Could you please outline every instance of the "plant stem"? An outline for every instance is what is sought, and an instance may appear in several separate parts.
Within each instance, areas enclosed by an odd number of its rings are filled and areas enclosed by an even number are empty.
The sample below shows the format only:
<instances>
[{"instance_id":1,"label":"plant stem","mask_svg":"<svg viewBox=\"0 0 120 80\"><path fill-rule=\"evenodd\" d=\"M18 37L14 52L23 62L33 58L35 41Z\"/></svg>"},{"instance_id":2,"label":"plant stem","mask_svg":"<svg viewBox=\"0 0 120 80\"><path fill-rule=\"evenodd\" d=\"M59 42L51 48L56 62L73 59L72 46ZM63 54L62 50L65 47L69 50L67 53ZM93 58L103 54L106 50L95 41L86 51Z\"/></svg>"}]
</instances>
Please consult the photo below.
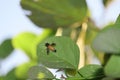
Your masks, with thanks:
<instances>
[{"instance_id":1,"label":"plant stem","mask_svg":"<svg viewBox=\"0 0 120 80\"><path fill-rule=\"evenodd\" d=\"M56 36L62 36L63 29L60 27L57 29L57 31L55 35Z\"/></svg>"},{"instance_id":2,"label":"plant stem","mask_svg":"<svg viewBox=\"0 0 120 80\"><path fill-rule=\"evenodd\" d=\"M80 57L78 69L79 69L85 65L85 53L84 49L85 45L84 42L85 44L85 39L87 27L87 23L84 22L82 25L82 29L79 35L77 42L77 44L80 50Z\"/></svg>"}]
</instances>

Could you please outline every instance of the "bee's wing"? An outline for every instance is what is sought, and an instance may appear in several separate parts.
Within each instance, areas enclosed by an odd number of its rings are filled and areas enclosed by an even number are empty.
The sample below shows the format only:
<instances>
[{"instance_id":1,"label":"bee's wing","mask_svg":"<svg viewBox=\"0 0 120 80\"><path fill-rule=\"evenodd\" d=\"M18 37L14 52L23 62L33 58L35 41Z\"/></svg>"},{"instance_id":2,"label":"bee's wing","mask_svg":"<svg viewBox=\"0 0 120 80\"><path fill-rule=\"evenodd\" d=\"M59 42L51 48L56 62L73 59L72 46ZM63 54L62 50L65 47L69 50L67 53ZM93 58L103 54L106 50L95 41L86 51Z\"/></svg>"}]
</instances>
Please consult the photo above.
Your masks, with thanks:
<instances>
[{"instance_id":1,"label":"bee's wing","mask_svg":"<svg viewBox=\"0 0 120 80\"><path fill-rule=\"evenodd\" d=\"M56 44L54 43L52 43L51 46L56 46Z\"/></svg>"}]
</instances>

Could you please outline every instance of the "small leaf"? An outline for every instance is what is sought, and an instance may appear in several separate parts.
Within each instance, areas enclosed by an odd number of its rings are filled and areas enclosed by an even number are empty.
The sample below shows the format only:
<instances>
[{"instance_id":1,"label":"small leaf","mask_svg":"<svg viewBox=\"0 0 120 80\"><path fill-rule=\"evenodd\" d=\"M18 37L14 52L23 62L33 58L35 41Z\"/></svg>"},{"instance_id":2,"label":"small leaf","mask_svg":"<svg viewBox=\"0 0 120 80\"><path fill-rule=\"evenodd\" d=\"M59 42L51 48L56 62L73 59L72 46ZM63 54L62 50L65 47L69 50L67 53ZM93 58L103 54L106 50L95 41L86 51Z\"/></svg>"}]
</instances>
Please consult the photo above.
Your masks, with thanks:
<instances>
[{"instance_id":1,"label":"small leaf","mask_svg":"<svg viewBox=\"0 0 120 80\"><path fill-rule=\"evenodd\" d=\"M48 79L46 80L50 79L50 80L54 78L55 78L51 72L46 68L42 66L33 66L35 67L31 67L28 72L28 75L29 79L35 80L39 80L46 79L44 80Z\"/></svg>"},{"instance_id":2,"label":"small leaf","mask_svg":"<svg viewBox=\"0 0 120 80\"><path fill-rule=\"evenodd\" d=\"M107 64L106 65L104 70L106 75L110 77L116 78L120 78L120 66L119 68L120 64L120 56L118 55L112 55Z\"/></svg>"},{"instance_id":3,"label":"small leaf","mask_svg":"<svg viewBox=\"0 0 120 80\"><path fill-rule=\"evenodd\" d=\"M83 67L78 71L78 74L77 72L76 77L84 78L86 80L90 80L88 79L93 80L101 80L101 78L103 78L105 76L104 73L102 66L98 65L88 65Z\"/></svg>"},{"instance_id":4,"label":"small leaf","mask_svg":"<svg viewBox=\"0 0 120 80\"><path fill-rule=\"evenodd\" d=\"M86 16L87 8L85 0L59 0L61 1L57 0L22 0L21 2L22 8L26 10L30 10L31 11L31 15L27 15L35 24L41 27L45 27L50 28L57 29L57 27L67 27L76 22L82 22Z\"/></svg>"},{"instance_id":5,"label":"small leaf","mask_svg":"<svg viewBox=\"0 0 120 80\"><path fill-rule=\"evenodd\" d=\"M120 30L120 24L119 26L120 22L120 15L117 20L116 24L113 25L104 29L98 34L94 40L92 45L95 50L102 52L110 53L119 54L120 52L120 36L119 38Z\"/></svg>"},{"instance_id":6,"label":"small leaf","mask_svg":"<svg viewBox=\"0 0 120 80\"><path fill-rule=\"evenodd\" d=\"M39 63L40 63L48 67L53 68L67 68L76 69L76 70L78 69L79 57L79 49L77 45L70 39L66 37L52 37L50 38L49 38L43 42L38 45L37 49L37 53L39 58L38 59ZM45 48L48 48L44 45L47 43L51 44L54 43L57 45L53 47L56 49L56 52L50 51L48 55L47 54L47 49Z\"/></svg>"},{"instance_id":7,"label":"small leaf","mask_svg":"<svg viewBox=\"0 0 120 80\"><path fill-rule=\"evenodd\" d=\"M13 50L13 45L12 47L11 39L6 39L0 46L0 58L4 58L8 56Z\"/></svg>"}]
</instances>

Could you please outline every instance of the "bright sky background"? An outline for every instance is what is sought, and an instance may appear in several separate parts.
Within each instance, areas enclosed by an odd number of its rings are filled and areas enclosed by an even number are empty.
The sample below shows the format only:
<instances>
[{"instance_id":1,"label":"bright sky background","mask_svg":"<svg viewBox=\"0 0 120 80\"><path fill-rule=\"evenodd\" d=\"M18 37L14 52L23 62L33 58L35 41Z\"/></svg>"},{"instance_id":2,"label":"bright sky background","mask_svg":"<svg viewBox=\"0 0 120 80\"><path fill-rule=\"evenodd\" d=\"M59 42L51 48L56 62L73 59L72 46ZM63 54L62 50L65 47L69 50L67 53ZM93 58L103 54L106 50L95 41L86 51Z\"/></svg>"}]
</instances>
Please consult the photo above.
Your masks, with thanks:
<instances>
[{"instance_id":1,"label":"bright sky background","mask_svg":"<svg viewBox=\"0 0 120 80\"><path fill-rule=\"evenodd\" d=\"M32 23L31 22L24 14L23 10L21 9L20 4L19 5L20 0L1 0L0 3L0 43L5 39L9 37L10 38L16 35L21 32L28 31L33 32L37 34L41 33L42 31L43 30L37 27ZM115 21L120 13L120 0L116 0L110 5L106 8L105 9L102 3L102 0L86 0L90 10L91 10L91 18L95 21L96 25L100 28L103 28L103 25L107 25L110 22L115 22ZM29 61L28 57L21 51L17 50L14 50L12 54L7 58L1 62L0 73L1 71L4 75L5 74L9 71L14 67L16 66L16 63L18 65L24 62Z\"/></svg>"}]
</instances>

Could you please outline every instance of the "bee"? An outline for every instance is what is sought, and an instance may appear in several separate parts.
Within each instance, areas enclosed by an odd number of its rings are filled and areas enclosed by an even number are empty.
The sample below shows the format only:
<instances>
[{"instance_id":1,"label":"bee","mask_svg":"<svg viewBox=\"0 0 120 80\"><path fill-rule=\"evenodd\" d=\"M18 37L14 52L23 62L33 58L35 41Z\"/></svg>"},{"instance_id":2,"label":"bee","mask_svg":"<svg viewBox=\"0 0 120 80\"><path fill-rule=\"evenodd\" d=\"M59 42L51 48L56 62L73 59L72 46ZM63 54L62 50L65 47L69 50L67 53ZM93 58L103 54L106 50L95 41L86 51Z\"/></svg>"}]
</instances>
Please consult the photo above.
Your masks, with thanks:
<instances>
[{"instance_id":1,"label":"bee","mask_svg":"<svg viewBox=\"0 0 120 80\"><path fill-rule=\"evenodd\" d=\"M45 45L47 48L46 47L47 52L47 56L48 55L50 51L55 52L56 52L56 49L53 47L57 45L55 43L49 44L50 43L45 43Z\"/></svg>"}]
</instances>

